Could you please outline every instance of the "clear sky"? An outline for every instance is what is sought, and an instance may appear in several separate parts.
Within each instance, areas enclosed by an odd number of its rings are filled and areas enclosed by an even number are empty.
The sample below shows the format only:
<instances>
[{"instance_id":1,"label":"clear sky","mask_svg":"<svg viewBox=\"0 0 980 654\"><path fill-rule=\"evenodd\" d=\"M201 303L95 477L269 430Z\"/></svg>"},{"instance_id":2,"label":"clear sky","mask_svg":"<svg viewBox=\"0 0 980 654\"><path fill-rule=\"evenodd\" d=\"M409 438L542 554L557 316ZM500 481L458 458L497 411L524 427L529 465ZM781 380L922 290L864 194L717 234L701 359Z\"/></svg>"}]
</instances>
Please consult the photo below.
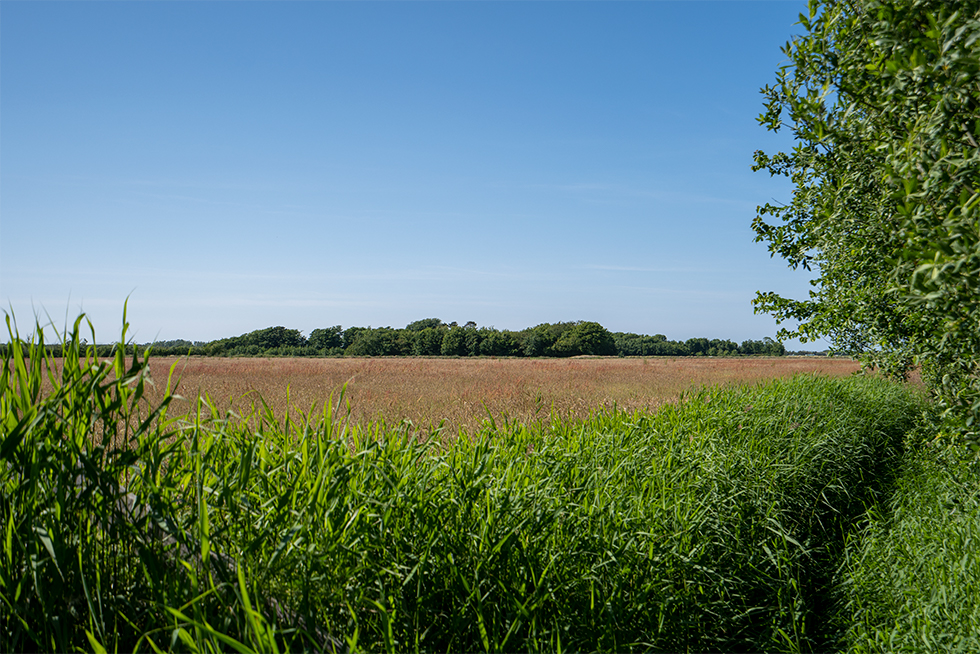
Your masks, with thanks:
<instances>
[{"instance_id":1,"label":"clear sky","mask_svg":"<svg viewBox=\"0 0 980 654\"><path fill-rule=\"evenodd\" d=\"M511 330L557 321L596 320L612 331L742 340L776 334L772 317L754 314L750 302L757 289L801 296L809 289L806 273L790 271L754 240L750 226L757 204L789 198L789 183L751 172L752 151L786 149L790 140L758 126L762 86L772 82L804 1L618 2L3 2L0 8L0 300L25 332L45 310L59 326L83 309L95 322L100 343L116 339L125 298L137 342L164 339L210 340L275 325L308 331L333 325L399 327L426 316Z\"/></svg>"}]
</instances>

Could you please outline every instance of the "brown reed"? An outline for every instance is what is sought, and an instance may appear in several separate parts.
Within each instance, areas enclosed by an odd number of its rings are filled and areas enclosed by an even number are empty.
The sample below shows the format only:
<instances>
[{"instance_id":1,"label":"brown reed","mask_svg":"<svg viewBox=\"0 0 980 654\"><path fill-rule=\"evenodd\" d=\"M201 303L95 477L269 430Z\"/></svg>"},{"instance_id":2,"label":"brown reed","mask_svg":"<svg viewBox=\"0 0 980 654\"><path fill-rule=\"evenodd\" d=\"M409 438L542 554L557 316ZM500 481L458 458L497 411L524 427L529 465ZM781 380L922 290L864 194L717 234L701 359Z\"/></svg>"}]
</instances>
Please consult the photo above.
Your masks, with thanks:
<instances>
[{"instance_id":1,"label":"brown reed","mask_svg":"<svg viewBox=\"0 0 980 654\"><path fill-rule=\"evenodd\" d=\"M390 424L407 420L420 429L434 428L444 421L446 433L457 433L460 428L472 433L488 417L531 424L555 416L582 419L591 413L616 407L625 411L651 410L697 387L731 384L747 384L804 373L844 376L859 370L858 364L848 359L823 357L663 358L583 358L561 359L456 358L238 358L162 357L149 362L161 394L170 366L176 362L175 376L180 378L178 394L185 399L173 402L172 411L187 410L200 394L206 394L219 409L247 413L260 397L281 417L288 407L290 411L319 411L332 395L335 401L344 389L352 421L361 424L381 419Z\"/></svg>"}]
</instances>

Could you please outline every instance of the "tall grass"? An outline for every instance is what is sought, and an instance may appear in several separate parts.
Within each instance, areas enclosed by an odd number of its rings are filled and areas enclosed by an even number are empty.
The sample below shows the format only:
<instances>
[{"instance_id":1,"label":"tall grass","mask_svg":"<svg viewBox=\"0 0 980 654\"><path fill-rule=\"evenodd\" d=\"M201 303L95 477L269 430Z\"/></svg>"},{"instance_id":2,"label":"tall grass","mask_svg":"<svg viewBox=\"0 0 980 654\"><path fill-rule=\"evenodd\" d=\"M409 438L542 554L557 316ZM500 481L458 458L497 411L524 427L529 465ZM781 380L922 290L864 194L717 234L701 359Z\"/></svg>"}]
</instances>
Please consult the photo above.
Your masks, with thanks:
<instances>
[{"instance_id":1,"label":"tall grass","mask_svg":"<svg viewBox=\"0 0 980 654\"><path fill-rule=\"evenodd\" d=\"M849 547L844 586L849 599L847 611L852 620L848 633L848 647L855 652L934 651L939 652L974 652L980 650L980 458L952 449L933 447L911 453L901 471L894 497L875 512L867 530Z\"/></svg>"},{"instance_id":2,"label":"tall grass","mask_svg":"<svg viewBox=\"0 0 980 654\"><path fill-rule=\"evenodd\" d=\"M584 419L601 408L631 411L652 411L694 387L727 384L751 384L801 373L816 373L831 376L849 376L861 368L855 361L833 357L681 357L560 359L452 358L246 358L184 357L178 363L184 400L176 400L171 410L191 411L198 395L209 395L221 410L248 411L248 403L260 396L281 415L286 411L286 387L293 405L306 409L343 388L354 421L363 424L382 419L397 422L409 418L417 427L443 425L452 434L463 428L472 434L490 414L528 423L549 419L552 410L566 419ZM176 359L154 357L149 364L154 374L163 374ZM150 390L150 399L161 397Z\"/></svg>"},{"instance_id":3,"label":"tall grass","mask_svg":"<svg viewBox=\"0 0 980 654\"><path fill-rule=\"evenodd\" d=\"M267 405L244 417L222 412L204 397L189 414L170 415L170 382L161 404L146 403L147 359L96 360L80 343L80 320L66 335L62 366L44 357L42 329L25 342L12 330L0 391L3 431L0 441L0 523L3 529L0 649L255 651L295 650L478 651L545 650L814 650L836 643L841 627L833 621L832 582L846 536L878 494L922 408L915 394L881 380L802 377L756 387L703 390L655 413L602 412L583 420L529 424L488 422L447 446L406 424L352 424L339 398L309 412L277 415Z\"/></svg>"}]
</instances>

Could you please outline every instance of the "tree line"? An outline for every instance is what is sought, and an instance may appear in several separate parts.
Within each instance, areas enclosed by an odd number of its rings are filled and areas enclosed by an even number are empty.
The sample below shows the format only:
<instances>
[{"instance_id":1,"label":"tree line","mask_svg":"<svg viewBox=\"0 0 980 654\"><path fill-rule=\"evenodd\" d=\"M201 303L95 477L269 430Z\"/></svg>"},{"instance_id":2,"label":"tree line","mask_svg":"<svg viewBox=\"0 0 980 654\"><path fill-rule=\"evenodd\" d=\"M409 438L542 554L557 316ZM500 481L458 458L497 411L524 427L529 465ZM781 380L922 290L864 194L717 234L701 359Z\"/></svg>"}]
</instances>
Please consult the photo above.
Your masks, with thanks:
<instances>
[{"instance_id":1,"label":"tree line","mask_svg":"<svg viewBox=\"0 0 980 654\"><path fill-rule=\"evenodd\" d=\"M609 331L598 322L584 321L545 323L518 331L479 327L472 321L461 325L436 318L428 318L410 323L404 328L380 327L331 327L314 329L305 337L300 330L277 326L208 342L180 340L162 341L136 346L143 349L151 346L155 355L242 356L420 356L567 357L583 355L614 356L721 356L756 355L780 356L786 354L784 346L774 339L747 340L739 344L730 340L697 338L680 341L669 340L663 334L649 335ZM99 346L109 352L113 346Z\"/></svg>"}]
</instances>

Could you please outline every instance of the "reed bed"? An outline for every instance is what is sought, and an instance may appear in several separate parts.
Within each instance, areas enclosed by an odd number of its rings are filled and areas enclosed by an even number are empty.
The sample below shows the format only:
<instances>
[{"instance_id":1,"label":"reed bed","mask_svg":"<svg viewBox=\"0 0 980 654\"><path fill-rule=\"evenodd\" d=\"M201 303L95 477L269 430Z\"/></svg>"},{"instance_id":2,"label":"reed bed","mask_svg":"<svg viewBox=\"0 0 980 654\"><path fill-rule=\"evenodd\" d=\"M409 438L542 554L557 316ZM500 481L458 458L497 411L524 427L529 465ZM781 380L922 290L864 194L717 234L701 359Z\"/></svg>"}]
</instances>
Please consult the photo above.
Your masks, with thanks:
<instances>
[{"instance_id":1,"label":"reed bed","mask_svg":"<svg viewBox=\"0 0 980 654\"><path fill-rule=\"evenodd\" d=\"M980 652L980 459L955 448L942 447L937 442L908 456L898 476L894 496L871 512L869 527L850 543L842 588L851 622L847 634L847 649L856 652Z\"/></svg>"},{"instance_id":2,"label":"reed bed","mask_svg":"<svg viewBox=\"0 0 980 654\"><path fill-rule=\"evenodd\" d=\"M859 365L849 359L822 357L758 357L724 358L702 357L648 358L506 359L486 358L191 358L150 360L153 376L165 379L171 366L176 362L181 381L176 406L188 411L202 394L222 411L250 412L253 403L261 407L260 397L279 415L285 415L288 401L290 410L308 410L343 390L350 407L350 419L363 426L380 419L392 424L406 419L424 431L443 425L445 433L456 434L461 429L474 434L487 417L525 423L551 420L553 414L567 420L582 420L598 410L651 411L695 388L728 384L750 384L807 372L840 377L857 372Z\"/></svg>"},{"instance_id":3,"label":"reed bed","mask_svg":"<svg viewBox=\"0 0 980 654\"><path fill-rule=\"evenodd\" d=\"M756 386L703 389L655 412L595 411L588 418L528 422L490 419L449 446L407 424L358 423L338 395L313 412L280 415L265 404L244 415L229 413L200 397L191 410L178 410L159 373L160 400L147 400L149 359L99 361L80 344L78 323L64 336L65 366L44 357L39 337L8 349L0 391L3 431L0 441L0 519L3 530L0 637L1 650L296 651L509 651L524 650L793 651L826 649L841 640L833 581L847 540L868 507L880 503L909 433L924 410L919 394L879 379L802 376Z\"/></svg>"}]
</instances>

